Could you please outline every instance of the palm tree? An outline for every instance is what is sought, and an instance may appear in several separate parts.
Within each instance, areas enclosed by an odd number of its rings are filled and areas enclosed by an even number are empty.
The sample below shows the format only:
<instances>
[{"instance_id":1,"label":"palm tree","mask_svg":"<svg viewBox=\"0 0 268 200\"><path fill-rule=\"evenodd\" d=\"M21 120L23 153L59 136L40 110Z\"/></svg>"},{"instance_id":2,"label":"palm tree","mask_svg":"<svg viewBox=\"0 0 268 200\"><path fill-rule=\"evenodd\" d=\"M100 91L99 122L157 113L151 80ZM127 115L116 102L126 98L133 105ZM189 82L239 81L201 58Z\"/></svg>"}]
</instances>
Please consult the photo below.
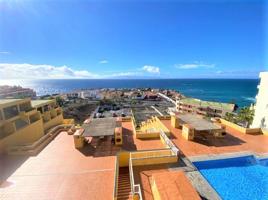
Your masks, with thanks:
<instances>
[{"instance_id":1,"label":"palm tree","mask_svg":"<svg viewBox=\"0 0 268 200\"><path fill-rule=\"evenodd\" d=\"M228 120L227 121L233 122L237 121L235 119L235 115L236 114L232 113L227 112L224 117L224 119Z\"/></svg>"},{"instance_id":2,"label":"palm tree","mask_svg":"<svg viewBox=\"0 0 268 200\"><path fill-rule=\"evenodd\" d=\"M254 110L252 109L249 108L251 107L244 107L242 108L241 108L238 114L238 118L239 122L244 123L245 123L245 127L248 128L252 123L254 115Z\"/></svg>"}]
</instances>

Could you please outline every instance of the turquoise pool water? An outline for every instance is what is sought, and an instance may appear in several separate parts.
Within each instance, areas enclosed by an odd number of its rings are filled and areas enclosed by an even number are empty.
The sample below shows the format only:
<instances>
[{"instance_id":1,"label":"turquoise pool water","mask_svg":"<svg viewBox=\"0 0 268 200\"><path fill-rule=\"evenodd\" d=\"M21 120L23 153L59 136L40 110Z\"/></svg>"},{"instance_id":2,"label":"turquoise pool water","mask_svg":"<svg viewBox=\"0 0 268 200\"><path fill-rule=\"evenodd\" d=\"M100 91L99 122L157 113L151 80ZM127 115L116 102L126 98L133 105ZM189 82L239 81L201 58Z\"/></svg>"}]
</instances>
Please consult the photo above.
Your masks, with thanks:
<instances>
[{"instance_id":1,"label":"turquoise pool water","mask_svg":"<svg viewBox=\"0 0 268 200\"><path fill-rule=\"evenodd\" d=\"M206 161L194 162L194 164L201 173L224 200L268 200L268 159L263 159L259 160L252 156L246 156L244 157L223 159L217 160Z\"/></svg>"}]
</instances>

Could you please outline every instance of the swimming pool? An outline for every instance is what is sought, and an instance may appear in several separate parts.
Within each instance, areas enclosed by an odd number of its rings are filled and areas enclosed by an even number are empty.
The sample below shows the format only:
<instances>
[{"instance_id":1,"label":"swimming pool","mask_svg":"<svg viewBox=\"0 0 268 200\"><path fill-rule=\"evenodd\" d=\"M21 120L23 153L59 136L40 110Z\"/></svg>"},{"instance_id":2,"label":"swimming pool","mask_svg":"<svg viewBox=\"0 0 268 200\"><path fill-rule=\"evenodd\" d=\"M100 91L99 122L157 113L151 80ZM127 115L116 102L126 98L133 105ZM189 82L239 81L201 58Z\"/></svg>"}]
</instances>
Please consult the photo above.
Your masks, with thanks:
<instances>
[{"instance_id":1,"label":"swimming pool","mask_svg":"<svg viewBox=\"0 0 268 200\"><path fill-rule=\"evenodd\" d=\"M268 159L257 159L253 156L243 156L245 157L231 158L225 159L204 161L194 162L193 163L210 184L218 193L222 199L227 200L268 200Z\"/></svg>"}]
</instances>

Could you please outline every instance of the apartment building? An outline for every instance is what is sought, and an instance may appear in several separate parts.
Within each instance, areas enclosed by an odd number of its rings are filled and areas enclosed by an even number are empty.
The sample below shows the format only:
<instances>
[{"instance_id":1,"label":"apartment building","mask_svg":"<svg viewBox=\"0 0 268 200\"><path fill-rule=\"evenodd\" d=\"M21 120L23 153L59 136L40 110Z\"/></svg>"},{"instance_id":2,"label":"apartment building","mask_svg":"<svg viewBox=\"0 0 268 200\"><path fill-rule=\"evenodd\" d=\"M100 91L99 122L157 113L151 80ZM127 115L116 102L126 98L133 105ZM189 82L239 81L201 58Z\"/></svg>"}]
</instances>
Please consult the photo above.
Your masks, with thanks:
<instances>
[{"instance_id":1,"label":"apartment building","mask_svg":"<svg viewBox=\"0 0 268 200\"><path fill-rule=\"evenodd\" d=\"M36 92L33 90L29 88L23 88L19 86L7 86L3 85L5 86L0 86L0 98L28 98L26 97L35 98L36 96Z\"/></svg>"},{"instance_id":2,"label":"apartment building","mask_svg":"<svg viewBox=\"0 0 268 200\"><path fill-rule=\"evenodd\" d=\"M61 107L58 106L55 99L50 99L52 100L32 100L31 103L34 108L41 113L42 121L43 119L44 130L47 130L52 127L58 124L62 123L63 119L62 111Z\"/></svg>"},{"instance_id":3,"label":"apartment building","mask_svg":"<svg viewBox=\"0 0 268 200\"><path fill-rule=\"evenodd\" d=\"M238 107L234 104L224 103L208 101L203 101L199 99L191 98L184 98L176 100L176 109L178 112L187 113L195 113L204 116L216 117L220 117L224 116L227 112L232 112Z\"/></svg>"},{"instance_id":4,"label":"apartment building","mask_svg":"<svg viewBox=\"0 0 268 200\"><path fill-rule=\"evenodd\" d=\"M55 100L36 100L32 101L28 98L29 99L0 99L0 154L6 152L8 148L19 145L30 144L34 142L43 136L49 128L62 123L63 119L61 108L57 106Z\"/></svg>"},{"instance_id":5,"label":"apartment building","mask_svg":"<svg viewBox=\"0 0 268 200\"><path fill-rule=\"evenodd\" d=\"M268 129L268 72L261 72L260 75L260 83L258 86L259 91L256 97L256 101L254 119L251 127L255 128L259 128Z\"/></svg>"}]
</instances>

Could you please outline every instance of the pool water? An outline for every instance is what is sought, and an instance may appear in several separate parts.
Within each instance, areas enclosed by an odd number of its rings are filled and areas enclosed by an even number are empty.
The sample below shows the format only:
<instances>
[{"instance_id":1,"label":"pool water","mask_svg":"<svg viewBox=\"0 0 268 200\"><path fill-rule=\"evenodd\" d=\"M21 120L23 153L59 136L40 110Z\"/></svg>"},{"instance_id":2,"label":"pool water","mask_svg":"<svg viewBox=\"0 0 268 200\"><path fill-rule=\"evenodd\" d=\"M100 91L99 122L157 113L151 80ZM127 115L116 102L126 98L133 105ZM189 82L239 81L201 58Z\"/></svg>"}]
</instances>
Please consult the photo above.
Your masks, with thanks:
<instances>
[{"instance_id":1,"label":"pool water","mask_svg":"<svg viewBox=\"0 0 268 200\"><path fill-rule=\"evenodd\" d=\"M206 161L194 162L194 164L201 173L207 180L210 184L218 193L222 199L227 200L268 200L268 159L263 159L259 160L252 156L247 156L243 157L233 158Z\"/></svg>"}]
</instances>

